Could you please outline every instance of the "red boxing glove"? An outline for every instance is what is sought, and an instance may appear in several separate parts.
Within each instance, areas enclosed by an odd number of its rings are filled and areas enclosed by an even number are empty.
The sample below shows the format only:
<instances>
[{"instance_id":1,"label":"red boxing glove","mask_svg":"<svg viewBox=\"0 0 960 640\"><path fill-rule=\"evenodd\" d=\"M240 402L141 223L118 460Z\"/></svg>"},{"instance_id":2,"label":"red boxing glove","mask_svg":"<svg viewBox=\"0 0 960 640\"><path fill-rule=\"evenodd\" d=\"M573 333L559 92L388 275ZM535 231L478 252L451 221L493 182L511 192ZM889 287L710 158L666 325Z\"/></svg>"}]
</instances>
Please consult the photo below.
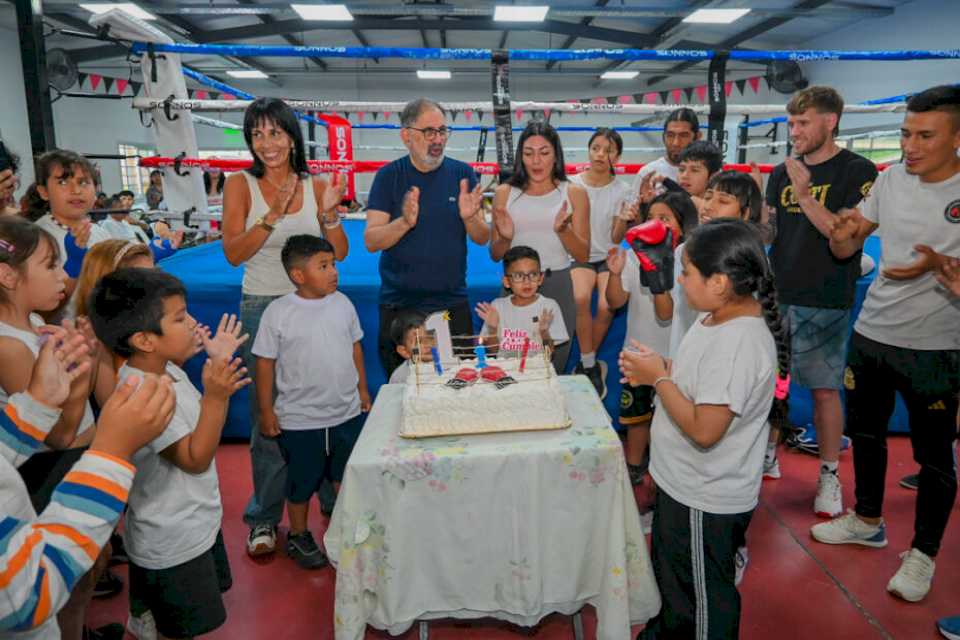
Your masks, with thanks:
<instances>
[{"instance_id":1,"label":"red boxing glove","mask_svg":"<svg viewBox=\"0 0 960 640\"><path fill-rule=\"evenodd\" d=\"M659 220L651 220L627 230L626 240L634 251L641 265L641 282L655 294L663 293L671 290L673 286L674 252L674 240L672 230Z\"/></svg>"},{"instance_id":2,"label":"red boxing glove","mask_svg":"<svg viewBox=\"0 0 960 640\"><path fill-rule=\"evenodd\" d=\"M462 368L456 373L455 377L446 382L446 386L456 389L460 389L476 382L479 376L477 370L470 368Z\"/></svg>"},{"instance_id":3,"label":"red boxing glove","mask_svg":"<svg viewBox=\"0 0 960 640\"><path fill-rule=\"evenodd\" d=\"M504 372L501 368L494 366L488 366L482 370L481 376L483 379L494 383L498 390L512 384L516 383L516 380Z\"/></svg>"}]
</instances>

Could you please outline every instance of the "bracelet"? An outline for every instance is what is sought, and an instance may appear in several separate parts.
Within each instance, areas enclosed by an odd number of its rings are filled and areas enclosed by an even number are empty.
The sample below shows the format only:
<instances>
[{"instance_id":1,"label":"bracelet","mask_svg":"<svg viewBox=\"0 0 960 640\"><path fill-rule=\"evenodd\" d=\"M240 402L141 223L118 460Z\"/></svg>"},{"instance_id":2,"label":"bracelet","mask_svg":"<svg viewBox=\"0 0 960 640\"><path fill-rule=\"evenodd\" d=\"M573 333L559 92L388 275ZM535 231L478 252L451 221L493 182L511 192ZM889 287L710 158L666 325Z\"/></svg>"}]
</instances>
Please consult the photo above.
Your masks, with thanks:
<instances>
[{"instance_id":1,"label":"bracelet","mask_svg":"<svg viewBox=\"0 0 960 640\"><path fill-rule=\"evenodd\" d=\"M323 225L325 229L332 229L337 227L341 225L341 220L339 216L335 220L335 222L328 222L324 217L323 221Z\"/></svg>"},{"instance_id":2,"label":"bracelet","mask_svg":"<svg viewBox=\"0 0 960 640\"><path fill-rule=\"evenodd\" d=\"M671 377L667 376L663 376L658 378L653 382L652 386L655 390L659 383L666 381L673 382Z\"/></svg>"}]
</instances>

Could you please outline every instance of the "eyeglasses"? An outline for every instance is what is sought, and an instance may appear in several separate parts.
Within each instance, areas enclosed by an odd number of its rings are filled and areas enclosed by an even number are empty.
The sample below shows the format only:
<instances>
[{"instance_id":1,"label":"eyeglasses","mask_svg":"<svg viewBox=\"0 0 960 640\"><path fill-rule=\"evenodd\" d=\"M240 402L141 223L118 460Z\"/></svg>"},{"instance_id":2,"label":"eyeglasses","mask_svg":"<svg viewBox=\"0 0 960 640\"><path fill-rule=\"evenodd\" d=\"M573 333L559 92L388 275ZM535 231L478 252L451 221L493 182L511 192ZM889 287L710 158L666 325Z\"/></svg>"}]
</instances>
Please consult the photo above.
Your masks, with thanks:
<instances>
[{"instance_id":1,"label":"eyeglasses","mask_svg":"<svg viewBox=\"0 0 960 640\"><path fill-rule=\"evenodd\" d=\"M542 272L538 271L534 271L532 272L512 272L506 275L513 283L530 282L534 282L540 277Z\"/></svg>"},{"instance_id":2,"label":"eyeglasses","mask_svg":"<svg viewBox=\"0 0 960 640\"><path fill-rule=\"evenodd\" d=\"M435 140L438 136L444 139L448 139L451 134L451 130L445 127L437 128L427 127L429 128L419 128L410 126L406 128L420 132L426 140L430 141Z\"/></svg>"}]
</instances>

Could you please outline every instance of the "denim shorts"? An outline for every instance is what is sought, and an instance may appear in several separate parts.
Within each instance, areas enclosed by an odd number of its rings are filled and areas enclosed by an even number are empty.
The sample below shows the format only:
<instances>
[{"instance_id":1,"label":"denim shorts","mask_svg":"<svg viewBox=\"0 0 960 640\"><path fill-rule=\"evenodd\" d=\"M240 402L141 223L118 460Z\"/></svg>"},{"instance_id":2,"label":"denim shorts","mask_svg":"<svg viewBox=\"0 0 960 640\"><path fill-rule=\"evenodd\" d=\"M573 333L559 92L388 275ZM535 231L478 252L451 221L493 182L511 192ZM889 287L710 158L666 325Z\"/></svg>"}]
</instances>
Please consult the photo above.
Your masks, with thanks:
<instances>
[{"instance_id":1,"label":"denim shorts","mask_svg":"<svg viewBox=\"0 0 960 640\"><path fill-rule=\"evenodd\" d=\"M846 361L848 339L850 331L850 310L823 308L780 304L780 310L791 336L791 380L808 389L841 389Z\"/></svg>"}]
</instances>

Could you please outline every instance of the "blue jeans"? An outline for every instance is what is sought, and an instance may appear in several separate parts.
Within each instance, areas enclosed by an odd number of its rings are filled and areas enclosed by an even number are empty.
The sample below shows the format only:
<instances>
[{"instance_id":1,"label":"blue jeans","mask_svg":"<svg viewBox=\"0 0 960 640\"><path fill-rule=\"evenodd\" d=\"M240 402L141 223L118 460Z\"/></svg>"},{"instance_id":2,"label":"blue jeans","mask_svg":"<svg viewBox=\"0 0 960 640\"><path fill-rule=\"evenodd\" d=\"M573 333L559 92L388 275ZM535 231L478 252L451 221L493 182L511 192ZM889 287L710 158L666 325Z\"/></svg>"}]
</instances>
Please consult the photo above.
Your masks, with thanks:
<instances>
[{"instance_id":1,"label":"blue jeans","mask_svg":"<svg viewBox=\"0 0 960 640\"><path fill-rule=\"evenodd\" d=\"M243 515L244 522L252 528L259 525L277 526L282 518L286 483L286 465L277 439L262 436L259 426L259 409L255 387L256 367L252 349L262 315L266 307L279 296L261 296L242 294L240 306L240 319L244 329L251 337L242 347L242 357L254 384L249 385L250 415L250 442L253 482L254 491L248 502Z\"/></svg>"}]
</instances>

